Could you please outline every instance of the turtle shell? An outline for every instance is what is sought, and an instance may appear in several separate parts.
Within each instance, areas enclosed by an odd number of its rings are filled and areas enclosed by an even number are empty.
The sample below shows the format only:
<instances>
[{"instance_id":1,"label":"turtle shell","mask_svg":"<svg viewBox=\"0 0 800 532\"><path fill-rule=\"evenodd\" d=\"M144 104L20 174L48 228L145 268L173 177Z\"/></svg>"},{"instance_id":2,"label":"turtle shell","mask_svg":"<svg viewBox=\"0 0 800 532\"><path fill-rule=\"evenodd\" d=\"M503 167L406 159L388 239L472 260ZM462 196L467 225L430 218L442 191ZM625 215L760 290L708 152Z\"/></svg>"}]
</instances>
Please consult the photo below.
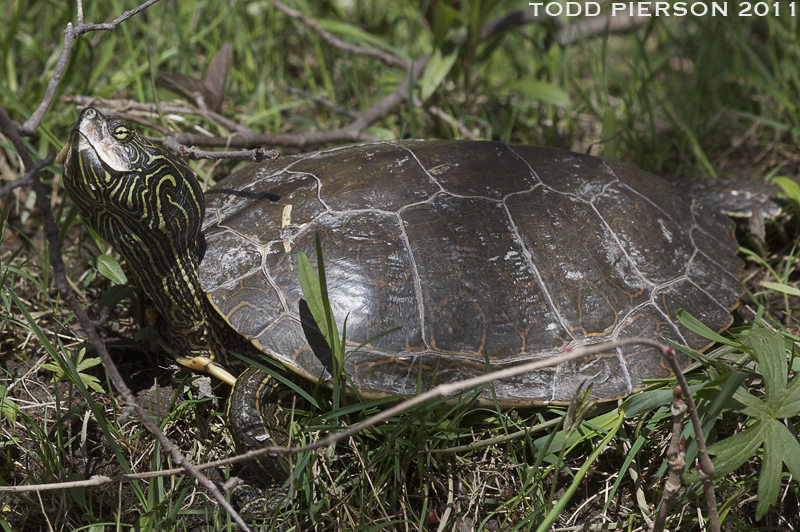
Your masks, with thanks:
<instances>
[{"instance_id":1,"label":"turtle shell","mask_svg":"<svg viewBox=\"0 0 800 532\"><path fill-rule=\"evenodd\" d=\"M301 297L297 253L301 249L315 262L315 233L320 235L332 308L340 328L347 317L347 345L354 347L388 329L403 328L368 344L348 357L345 368L363 395L412 394L423 388L562 353L564 349L634 336L673 340L702 351L710 342L680 325L675 314L682 307L716 332L726 328L743 290L732 221L712 208L687 197L659 177L621 163L555 149L486 142L408 141L384 142L333 149L251 165L231 175L206 193L205 248L200 267L201 280L210 300L227 322L265 353L311 380L325 374L327 363L310 348L300 320ZM642 380L671 376L670 368L654 349L633 346L617 349L495 383L496 396L505 406L569 401L582 381L592 382L595 399L612 400L642 388ZM286 206L291 206L291 224L281 224Z\"/></svg>"}]
</instances>

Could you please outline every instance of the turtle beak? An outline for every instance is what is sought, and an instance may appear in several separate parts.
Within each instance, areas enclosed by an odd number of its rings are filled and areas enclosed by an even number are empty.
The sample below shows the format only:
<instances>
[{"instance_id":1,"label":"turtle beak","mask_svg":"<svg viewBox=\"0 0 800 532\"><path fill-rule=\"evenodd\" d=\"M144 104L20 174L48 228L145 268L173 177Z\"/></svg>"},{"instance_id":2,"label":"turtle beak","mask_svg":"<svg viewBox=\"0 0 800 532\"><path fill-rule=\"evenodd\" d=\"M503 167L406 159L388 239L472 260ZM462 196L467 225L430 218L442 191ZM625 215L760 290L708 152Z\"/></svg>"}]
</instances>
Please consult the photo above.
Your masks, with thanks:
<instances>
[{"instance_id":1,"label":"turtle beak","mask_svg":"<svg viewBox=\"0 0 800 532\"><path fill-rule=\"evenodd\" d=\"M55 159L66 168L70 165L72 160L88 150L92 150L100 162L109 169L118 172L130 172L130 165L124 150L109 132L106 117L95 108L89 107L83 110L76 125L71 131L67 142Z\"/></svg>"}]
</instances>

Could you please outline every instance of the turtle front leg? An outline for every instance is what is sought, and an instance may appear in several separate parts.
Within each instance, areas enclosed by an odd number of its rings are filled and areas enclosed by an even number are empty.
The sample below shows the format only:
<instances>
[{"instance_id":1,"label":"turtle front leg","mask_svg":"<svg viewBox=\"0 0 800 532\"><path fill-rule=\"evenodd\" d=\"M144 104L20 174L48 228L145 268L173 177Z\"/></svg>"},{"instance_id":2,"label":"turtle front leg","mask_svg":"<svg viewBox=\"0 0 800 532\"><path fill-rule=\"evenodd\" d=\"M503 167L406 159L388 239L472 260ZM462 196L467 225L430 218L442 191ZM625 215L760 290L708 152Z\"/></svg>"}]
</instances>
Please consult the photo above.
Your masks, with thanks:
<instances>
[{"instance_id":1,"label":"turtle front leg","mask_svg":"<svg viewBox=\"0 0 800 532\"><path fill-rule=\"evenodd\" d=\"M248 368L238 376L229 398L226 415L237 452L241 453L269 446L286 446L289 440L285 427L288 422L288 414L279 404L289 393L287 389L271 376L255 368ZM246 482L231 490L234 502L242 515L252 518L262 519L270 517L283 503L287 494L284 484L289 474L288 460L280 455L270 453L248 462L238 475Z\"/></svg>"}]
</instances>

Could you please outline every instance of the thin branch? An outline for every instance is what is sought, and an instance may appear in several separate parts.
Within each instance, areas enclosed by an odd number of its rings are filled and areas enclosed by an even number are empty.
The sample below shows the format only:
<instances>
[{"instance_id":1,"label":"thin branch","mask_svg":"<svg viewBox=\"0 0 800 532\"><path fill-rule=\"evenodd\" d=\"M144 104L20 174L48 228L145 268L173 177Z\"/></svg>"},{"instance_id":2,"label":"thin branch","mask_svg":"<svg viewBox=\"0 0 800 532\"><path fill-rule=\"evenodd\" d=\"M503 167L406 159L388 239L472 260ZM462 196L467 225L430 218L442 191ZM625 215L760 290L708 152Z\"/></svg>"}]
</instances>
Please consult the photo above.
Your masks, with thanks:
<instances>
[{"instance_id":1,"label":"thin branch","mask_svg":"<svg viewBox=\"0 0 800 532\"><path fill-rule=\"evenodd\" d=\"M681 482L685 467L685 440L681 435L683 428L683 421L687 407L686 403L681 399L682 389L678 385L673 391L673 402L670 409L673 417L672 435L667 452L667 460L669 468L668 478L664 485L662 500L656 519L650 524L652 532L662 532L680 490Z\"/></svg>"},{"instance_id":2,"label":"thin branch","mask_svg":"<svg viewBox=\"0 0 800 532\"><path fill-rule=\"evenodd\" d=\"M683 396L686 402L694 430L698 448L699 472L700 480L703 485L711 532L720 532L719 518L713 486L714 467L708 454L702 427L698 412L684 375L675 357L675 347L670 347L666 352L665 356L677 378L678 384L683 391Z\"/></svg>"},{"instance_id":3,"label":"thin branch","mask_svg":"<svg viewBox=\"0 0 800 532\"><path fill-rule=\"evenodd\" d=\"M595 354L631 345L642 345L654 348L664 356L670 348L650 339L633 337L627 339L600 343L573 349L555 357L530 362L513 367L491 372L465 380L439 385L424 393L407 399L390 408L383 410L359 423L307 445L283 447L266 447L251 451L244 454L196 466L201 469L246 462L265 454L280 454L285 456L312 451L337 444L370 427L375 426L393 417L433 399L447 397L472 388L543 368L555 366L561 363L586 357ZM184 469L177 468L155 472L107 477L103 481L91 479L77 482L92 483L87 485L140 478L181 474ZM0 487L0 493L8 491L33 491L40 488L36 486L19 486L17 487Z\"/></svg>"},{"instance_id":4,"label":"thin branch","mask_svg":"<svg viewBox=\"0 0 800 532\"><path fill-rule=\"evenodd\" d=\"M275 150L269 150L260 146L256 147L255 149L243 151L202 151L195 147L188 147L179 143L172 137L167 137L163 139L164 145L168 147L180 155L194 160L201 159L207 159L218 160L222 159L237 160L249 160L259 162L266 159L275 160L281 155Z\"/></svg>"},{"instance_id":5,"label":"thin branch","mask_svg":"<svg viewBox=\"0 0 800 532\"><path fill-rule=\"evenodd\" d=\"M530 24L540 24L549 21L558 26L562 25L560 21L557 17L551 17L545 14L538 14L536 9L515 11L495 18L486 23L481 30L480 41L487 40L499 33L504 32L518 26ZM464 33L453 38L450 42L457 45L462 45L466 43L467 35Z\"/></svg>"},{"instance_id":6,"label":"thin branch","mask_svg":"<svg viewBox=\"0 0 800 532\"><path fill-rule=\"evenodd\" d=\"M558 31L556 41L563 46L576 43L580 41L609 34L617 34L630 32L652 20L652 17L632 16L625 13L612 15L608 13L594 17L587 17L570 24L566 25L557 17L553 17L536 9L528 9L509 13L491 20L482 28L480 40L485 41L496 35L516 27L531 24L542 24L546 22L553 25ZM460 45L466 43L466 34L451 39L452 43Z\"/></svg>"},{"instance_id":7,"label":"thin branch","mask_svg":"<svg viewBox=\"0 0 800 532\"><path fill-rule=\"evenodd\" d=\"M160 0L148 0L132 10L126 11L121 15L109 23L102 23L98 24L92 23L83 23L82 8L82 0L78 0L79 11L77 31L82 34L91 31L113 31L117 25L147 8L158 2Z\"/></svg>"},{"instance_id":8,"label":"thin branch","mask_svg":"<svg viewBox=\"0 0 800 532\"><path fill-rule=\"evenodd\" d=\"M55 69L53 75L50 79L44 96L39 106L30 117L19 129L21 134L25 136L32 136L40 124L50 106L55 95L59 84L65 70L70 54L74 40L77 35L71 23L68 23L64 32L64 42L61 55Z\"/></svg>"},{"instance_id":9,"label":"thin branch","mask_svg":"<svg viewBox=\"0 0 800 532\"><path fill-rule=\"evenodd\" d=\"M160 105L136 102L131 100L121 100L94 98L78 95L64 97L65 103L73 103L81 108L90 106L97 107L102 111L110 111L112 115L124 110L142 111L157 116L160 107L162 113L204 117L231 131L252 134L258 133L222 115L212 111L183 106Z\"/></svg>"},{"instance_id":10,"label":"thin branch","mask_svg":"<svg viewBox=\"0 0 800 532\"><path fill-rule=\"evenodd\" d=\"M17 180L0 187L0 197L3 197L11 193L11 191L17 188L30 185L33 181L33 175L38 173L39 171L48 166L54 161L56 155L55 152L51 152L46 158L35 163L32 169L27 172L25 176Z\"/></svg>"},{"instance_id":11,"label":"thin branch","mask_svg":"<svg viewBox=\"0 0 800 532\"><path fill-rule=\"evenodd\" d=\"M562 27L558 35L558 42L563 46L570 44L575 44L581 41L610 34L621 34L630 32L652 21L652 17L646 17L635 15L631 16L626 13L619 13L614 15L606 14L600 16L584 18L572 24Z\"/></svg>"},{"instance_id":12,"label":"thin branch","mask_svg":"<svg viewBox=\"0 0 800 532\"><path fill-rule=\"evenodd\" d=\"M68 22L64 32L64 43L60 57L53 74L48 83L45 95L36 111L30 117L19 129L23 136L32 136L40 124L55 97L60 81L66 68L74 40L78 35L93 31L104 30L113 31L118 24L159 1L160 0L149 0L136 8L125 13L110 23L96 24L83 22L83 9L81 0L77 0L78 12L76 26Z\"/></svg>"},{"instance_id":13,"label":"thin branch","mask_svg":"<svg viewBox=\"0 0 800 532\"><path fill-rule=\"evenodd\" d=\"M313 30L324 40L330 45L355 55L359 55L376 58L389 65L406 69L410 66L410 61L392 55L374 48L364 48L345 43L326 30L314 19L286 6L278 0L273 0L271 4L279 11L290 17L301 21L307 26Z\"/></svg>"}]
</instances>

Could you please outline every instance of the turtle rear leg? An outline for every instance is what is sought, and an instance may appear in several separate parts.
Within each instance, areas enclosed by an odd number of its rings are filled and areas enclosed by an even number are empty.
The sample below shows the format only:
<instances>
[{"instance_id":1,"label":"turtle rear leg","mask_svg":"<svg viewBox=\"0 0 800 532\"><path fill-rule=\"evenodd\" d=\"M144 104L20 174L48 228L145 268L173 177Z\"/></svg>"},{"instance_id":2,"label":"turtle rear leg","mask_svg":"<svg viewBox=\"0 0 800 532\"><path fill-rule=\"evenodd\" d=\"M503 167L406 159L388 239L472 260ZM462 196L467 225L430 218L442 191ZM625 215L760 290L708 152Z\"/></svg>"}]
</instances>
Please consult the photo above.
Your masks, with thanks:
<instances>
[{"instance_id":1,"label":"turtle rear leg","mask_svg":"<svg viewBox=\"0 0 800 532\"><path fill-rule=\"evenodd\" d=\"M289 440L286 428L289 415L279 404L291 393L273 377L255 368L248 368L238 376L228 401L227 416L230 430L238 452L242 453L269 446L286 446ZM232 497L241 514L253 518L268 518L283 504L287 491L284 484L289 474L289 463L285 457L270 453L248 462L238 475L246 482L232 489Z\"/></svg>"}]
</instances>

